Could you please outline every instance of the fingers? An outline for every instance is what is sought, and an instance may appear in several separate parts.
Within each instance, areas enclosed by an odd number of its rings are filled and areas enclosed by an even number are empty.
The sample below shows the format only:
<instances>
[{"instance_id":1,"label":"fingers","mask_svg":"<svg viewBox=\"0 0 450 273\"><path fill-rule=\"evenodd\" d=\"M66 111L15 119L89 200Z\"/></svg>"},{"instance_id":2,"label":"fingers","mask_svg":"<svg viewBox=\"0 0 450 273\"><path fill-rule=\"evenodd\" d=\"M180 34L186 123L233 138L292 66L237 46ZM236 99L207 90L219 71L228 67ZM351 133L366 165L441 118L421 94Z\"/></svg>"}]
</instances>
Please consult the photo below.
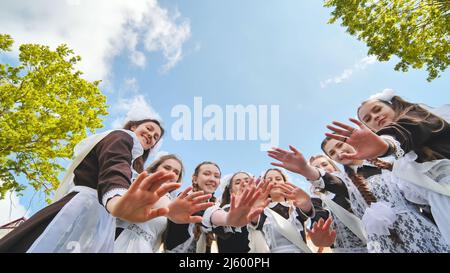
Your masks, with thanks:
<instances>
[{"instance_id":1,"label":"fingers","mask_svg":"<svg viewBox=\"0 0 450 273\"><path fill-rule=\"evenodd\" d=\"M147 177L148 177L148 173L146 171L142 171L144 172L140 173L133 183L131 185L128 190L130 193L135 191L139 188L142 183L143 180Z\"/></svg>"},{"instance_id":2,"label":"fingers","mask_svg":"<svg viewBox=\"0 0 450 273\"><path fill-rule=\"evenodd\" d=\"M196 191L198 192L194 192L188 195L186 199L189 201L193 200L195 198L204 194L204 192L202 191Z\"/></svg>"},{"instance_id":3,"label":"fingers","mask_svg":"<svg viewBox=\"0 0 450 273\"><path fill-rule=\"evenodd\" d=\"M284 156L279 155L271 152L268 152L267 155L272 158L279 161L283 162Z\"/></svg>"},{"instance_id":4,"label":"fingers","mask_svg":"<svg viewBox=\"0 0 450 273\"><path fill-rule=\"evenodd\" d=\"M343 153L339 155L339 159L342 160L356 160L363 159L362 157L361 159L358 153Z\"/></svg>"},{"instance_id":5,"label":"fingers","mask_svg":"<svg viewBox=\"0 0 450 273\"><path fill-rule=\"evenodd\" d=\"M147 221L154 218L162 216L166 216L168 214L169 210L168 208L159 208L155 209L150 209L147 213Z\"/></svg>"},{"instance_id":6,"label":"fingers","mask_svg":"<svg viewBox=\"0 0 450 273\"><path fill-rule=\"evenodd\" d=\"M282 152L275 150L268 150L267 153L277 157L284 157L287 153Z\"/></svg>"},{"instance_id":7,"label":"fingers","mask_svg":"<svg viewBox=\"0 0 450 273\"><path fill-rule=\"evenodd\" d=\"M261 191L260 189L255 191L254 192L249 201L249 205L252 206L254 205L257 200L258 200L261 195Z\"/></svg>"},{"instance_id":8,"label":"fingers","mask_svg":"<svg viewBox=\"0 0 450 273\"><path fill-rule=\"evenodd\" d=\"M187 197L188 193L192 190L192 186L190 186L186 188L178 197L178 198L183 199Z\"/></svg>"},{"instance_id":9,"label":"fingers","mask_svg":"<svg viewBox=\"0 0 450 273\"><path fill-rule=\"evenodd\" d=\"M354 128L348 125L337 121L336 121L331 122L335 125L340 127L350 132L351 132L355 129Z\"/></svg>"},{"instance_id":10,"label":"fingers","mask_svg":"<svg viewBox=\"0 0 450 273\"><path fill-rule=\"evenodd\" d=\"M189 223L201 223L203 219L202 218L201 216L190 216L189 219Z\"/></svg>"},{"instance_id":11,"label":"fingers","mask_svg":"<svg viewBox=\"0 0 450 273\"><path fill-rule=\"evenodd\" d=\"M358 126L359 126L360 129L365 129L366 127L363 123L358 120L353 118L349 118L350 121L354 123Z\"/></svg>"},{"instance_id":12,"label":"fingers","mask_svg":"<svg viewBox=\"0 0 450 273\"><path fill-rule=\"evenodd\" d=\"M318 224L318 228L322 228L322 227L324 223L323 217L322 219L321 217L317 223Z\"/></svg>"},{"instance_id":13,"label":"fingers","mask_svg":"<svg viewBox=\"0 0 450 273\"><path fill-rule=\"evenodd\" d=\"M192 207L192 212L193 210L192 214L193 213L204 210L214 205L214 203L212 202L209 202L205 203L197 204L193 206Z\"/></svg>"},{"instance_id":14,"label":"fingers","mask_svg":"<svg viewBox=\"0 0 450 273\"><path fill-rule=\"evenodd\" d=\"M330 130L335 132L340 135L348 137L350 137L351 133L350 131L340 129L336 127L329 125L325 126Z\"/></svg>"},{"instance_id":15,"label":"fingers","mask_svg":"<svg viewBox=\"0 0 450 273\"><path fill-rule=\"evenodd\" d=\"M333 222L332 218L330 216L325 222L322 228L322 230L327 231L325 230L329 230L331 225Z\"/></svg>"},{"instance_id":16,"label":"fingers","mask_svg":"<svg viewBox=\"0 0 450 273\"><path fill-rule=\"evenodd\" d=\"M249 197L250 193L250 189L247 187L244 191L238 198L239 201L238 201L236 205L239 206L240 206L245 203L246 203Z\"/></svg>"},{"instance_id":17,"label":"fingers","mask_svg":"<svg viewBox=\"0 0 450 273\"><path fill-rule=\"evenodd\" d=\"M257 208L250 212L247 216L248 221L250 221L255 218L259 216L264 210L264 208Z\"/></svg>"},{"instance_id":18,"label":"fingers","mask_svg":"<svg viewBox=\"0 0 450 273\"><path fill-rule=\"evenodd\" d=\"M249 192L245 195L243 197L239 203L239 206L245 206L249 205L250 201L255 193L256 189L255 187L247 187L248 191Z\"/></svg>"},{"instance_id":19,"label":"fingers","mask_svg":"<svg viewBox=\"0 0 450 273\"><path fill-rule=\"evenodd\" d=\"M167 171L161 170L147 177L143 180L140 188L150 191L155 191L164 183L170 180L175 178L175 174L169 173L165 172Z\"/></svg>"},{"instance_id":20,"label":"fingers","mask_svg":"<svg viewBox=\"0 0 450 273\"><path fill-rule=\"evenodd\" d=\"M207 195L202 195L197 197L192 200L192 201L194 204L201 203L202 203L210 199L213 196L210 194L205 194Z\"/></svg>"},{"instance_id":21,"label":"fingers","mask_svg":"<svg viewBox=\"0 0 450 273\"><path fill-rule=\"evenodd\" d=\"M289 146L290 149L293 153L294 151L294 154L298 155L302 155L301 152L298 151L294 146L290 145Z\"/></svg>"},{"instance_id":22,"label":"fingers","mask_svg":"<svg viewBox=\"0 0 450 273\"><path fill-rule=\"evenodd\" d=\"M331 242L334 242L336 238L337 234L337 232L338 231L335 230L331 231L330 235L331 239Z\"/></svg>"},{"instance_id":23,"label":"fingers","mask_svg":"<svg viewBox=\"0 0 450 273\"><path fill-rule=\"evenodd\" d=\"M318 222L314 222L312 230L313 234L314 233L318 230Z\"/></svg>"},{"instance_id":24,"label":"fingers","mask_svg":"<svg viewBox=\"0 0 450 273\"><path fill-rule=\"evenodd\" d=\"M328 133L325 133L326 136L332 139L334 139L342 142L346 142L346 137L340 135Z\"/></svg>"},{"instance_id":25,"label":"fingers","mask_svg":"<svg viewBox=\"0 0 450 273\"><path fill-rule=\"evenodd\" d=\"M163 185L160 186L156 191L157 196L161 197L168 193L169 192L174 190L180 187L181 185L181 183L171 182L173 183L167 183Z\"/></svg>"},{"instance_id":26,"label":"fingers","mask_svg":"<svg viewBox=\"0 0 450 273\"><path fill-rule=\"evenodd\" d=\"M230 200L230 211L235 209L236 207L236 198L234 194L232 194Z\"/></svg>"},{"instance_id":27,"label":"fingers","mask_svg":"<svg viewBox=\"0 0 450 273\"><path fill-rule=\"evenodd\" d=\"M273 147L272 150L273 151L275 151L281 154L289 154L290 152L277 147Z\"/></svg>"},{"instance_id":28,"label":"fingers","mask_svg":"<svg viewBox=\"0 0 450 273\"><path fill-rule=\"evenodd\" d=\"M175 177L176 176L172 173L165 173L165 174L161 176L158 180L153 181L153 182L149 188L150 191L157 191L163 184L167 184L166 182L173 180ZM180 184L181 186L181 183L177 183Z\"/></svg>"},{"instance_id":29,"label":"fingers","mask_svg":"<svg viewBox=\"0 0 450 273\"><path fill-rule=\"evenodd\" d=\"M273 162L269 164L271 164L271 165L282 168L286 168L284 166L284 164L282 164Z\"/></svg>"}]
</instances>

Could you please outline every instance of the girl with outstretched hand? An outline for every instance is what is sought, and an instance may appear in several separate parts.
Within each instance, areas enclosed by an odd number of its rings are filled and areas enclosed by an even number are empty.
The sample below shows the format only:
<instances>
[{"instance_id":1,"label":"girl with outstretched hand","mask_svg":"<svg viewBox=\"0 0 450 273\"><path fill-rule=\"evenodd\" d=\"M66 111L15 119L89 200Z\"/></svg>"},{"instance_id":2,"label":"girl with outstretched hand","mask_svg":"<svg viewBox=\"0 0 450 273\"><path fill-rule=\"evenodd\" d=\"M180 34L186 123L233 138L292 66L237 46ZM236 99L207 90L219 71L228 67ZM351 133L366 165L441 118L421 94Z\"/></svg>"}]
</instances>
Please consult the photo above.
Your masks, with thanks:
<instances>
[{"instance_id":1,"label":"girl with outstretched hand","mask_svg":"<svg viewBox=\"0 0 450 273\"><path fill-rule=\"evenodd\" d=\"M214 234L207 228L202 225L200 221L193 223L177 223L168 218L167 228L163 237L165 252L188 253L193 253L198 252L202 253L211 251L211 246L214 239ZM211 197L207 201L214 204L216 200L214 193L217 189L220 183L221 172L219 167L215 162L205 161L197 165L192 176L192 193L200 192L203 194L207 194ZM202 219L206 209L203 209L191 215L198 220ZM187 192L183 194L189 194Z\"/></svg>"},{"instance_id":2,"label":"girl with outstretched hand","mask_svg":"<svg viewBox=\"0 0 450 273\"><path fill-rule=\"evenodd\" d=\"M271 187L267 194L272 202L265 208L263 213L256 219L253 219L252 224L247 227L262 232L264 240L270 252L279 253L293 253L310 252L306 245L306 238L304 228L304 222L310 217L314 216L314 209L308 194L293 184L288 182L283 172L278 169L268 169L263 176L263 181L266 185ZM283 229L280 222L287 226L289 230Z\"/></svg>"},{"instance_id":3,"label":"girl with outstretched hand","mask_svg":"<svg viewBox=\"0 0 450 273\"><path fill-rule=\"evenodd\" d=\"M0 240L0 252L113 252L116 223L116 218L132 222L144 222L159 216L166 215L169 211L167 207L154 208L154 206L161 196L179 187L178 183L168 182L174 178L173 174L160 170L149 177L145 172L138 176L136 175L143 171L143 165L148 156L150 151L159 141L163 135L164 131L158 120L145 118L137 121L128 121L123 130L115 130L91 136L80 143L75 147L75 158L68 170L56 194L57 201L38 212L19 227Z\"/></svg>"},{"instance_id":4,"label":"girl with outstretched hand","mask_svg":"<svg viewBox=\"0 0 450 273\"><path fill-rule=\"evenodd\" d=\"M261 183L256 187L257 182L248 174L244 172L239 172L231 176L223 192L221 204L207 209L204 215L203 225L207 228L211 229L216 235L218 248L219 253L248 253L251 249L251 237L246 226L253 219L257 219L269 202L268 193L270 189L267 184ZM253 252L259 252L258 249Z\"/></svg>"},{"instance_id":5,"label":"girl with outstretched hand","mask_svg":"<svg viewBox=\"0 0 450 273\"><path fill-rule=\"evenodd\" d=\"M402 190L406 198L412 202L429 205L431 209L431 213L442 234L450 247L450 218L447 211L450 206L450 126L446 121L418 105L406 102L399 97L394 96L390 98L377 99L373 98L363 103L358 111L358 115L367 125L355 119L349 119L357 126L355 127L338 122L333 122L334 126L327 127L336 133L326 136L346 142L355 147L355 153L346 153L342 154L342 159L367 159L392 155L396 157L393 167L394 181Z\"/></svg>"},{"instance_id":6,"label":"girl with outstretched hand","mask_svg":"<svg viewBox=\"0 0 450 273\"><path fill-rule=\"evenodd\" d=\"M271 164L279 166L301 175L311 182L315 192L325 202L324 198L329 198L339 206L349 214L353 214L349 201L349 196L347 188L342 180L331 174L340 172L331 159L323 155L319 155L311 158L310 163L305 159L301 152L294 147L290 145L290 152L279 148L275 148L269 151L268 155L278 161ZM350 230L348 226L353 224L334 216L334 220L333 226L337 233L336 243L332 246L335 252L367 252L366 241L361 239ZM314 217L326 220L329 216L322 213L321 217ZM339 212L328 207L331 211L332 215ZM316 211L321 211L321 208L316 208ZM358 235L364 232L359 232Z\"/></svg>"},{"instance_id":7,"label":"girl with outstretched hand","mask_svg":"<svg viewBox=\"0 0 450 273\"><path fill-rule=\"evenodd\" d=\"M327 138L323 141L321 146L326 155L344 166L345 176L341 176L341 180L345 183L349 192L350 200L354 214L362 220L367 236L367 246L369 252L409 253L414 252L447 252L448 248L439 230L427 219L418 213L405 198L402 192L392 180L391 170L393 164L377 159L369 162L355 159L360 155L373 153L373 150L361 151L356 150L363 145L359 140L354 142L339 135L327 134ZM363 128L352 131L354 135L365 134L367 142L372 132ZM348 144L355 144L355 148ZM333 125L327 128L334 129ZM334 176L340 176L336 172ZM340 126L336 121L335 125Z\"/></svg>"},{"instance_id":8,"label":"girl with outstretched hand","mask_svg":"<svg viewBox=\"0 0 450 273\"><path fill-rule=\"evenodd\" d=\"M192 187L187 187L177 198L172 198L168 192L157 201L154 206L156 208L167 208L168 210L164 217L155 218L143 223L139 223L127 222L119 220L117 224L116 239L114 248L115 252L142 253L158 252L162 241L162 236L167 226L167 218L176 223L194 223L201 222L202 217L198 216L191 216L196 212L204 210L214 204L210 202L206 202L211 196L211 194L205 194L201 191L190 193ZM183 172L183 165L181 159L172 154L162 156L152 163L146 170L150 173L154 173L163 170L172 174L174 178L168 182L174 183L181 183Z\"/></svg>"}]
</instances>

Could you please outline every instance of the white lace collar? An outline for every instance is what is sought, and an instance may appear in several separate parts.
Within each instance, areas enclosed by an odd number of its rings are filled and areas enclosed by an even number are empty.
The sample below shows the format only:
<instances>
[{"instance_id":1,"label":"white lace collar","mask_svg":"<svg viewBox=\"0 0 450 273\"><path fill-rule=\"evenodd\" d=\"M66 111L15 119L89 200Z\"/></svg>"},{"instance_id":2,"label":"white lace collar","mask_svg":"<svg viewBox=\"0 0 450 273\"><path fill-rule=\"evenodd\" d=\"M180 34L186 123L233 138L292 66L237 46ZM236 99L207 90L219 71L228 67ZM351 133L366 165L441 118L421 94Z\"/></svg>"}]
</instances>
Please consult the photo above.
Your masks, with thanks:
<instances>
[{"instance_id":1,"label":"white lace collar","mask_svg":"<svg viewBox=\"0 0 450 273\"><path fill-rule=\"evenodd\" d=\"M272 202L268 205L270 209L271 208L272 208L278 205L279 204L285 207L290 207L290 203L288 201L285 201L281 202Z\"/></svg>"}]
</instances>

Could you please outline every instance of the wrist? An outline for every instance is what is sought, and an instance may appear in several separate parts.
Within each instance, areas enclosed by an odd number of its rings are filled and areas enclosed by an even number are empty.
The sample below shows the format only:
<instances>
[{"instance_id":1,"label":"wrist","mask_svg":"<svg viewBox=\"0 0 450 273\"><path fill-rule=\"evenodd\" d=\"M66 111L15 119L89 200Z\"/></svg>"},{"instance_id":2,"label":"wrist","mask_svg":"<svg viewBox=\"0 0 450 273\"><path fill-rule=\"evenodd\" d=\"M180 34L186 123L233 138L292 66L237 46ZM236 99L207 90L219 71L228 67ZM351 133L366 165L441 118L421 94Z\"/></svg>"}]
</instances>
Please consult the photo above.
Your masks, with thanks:
<instances>
[{"instance_id":1,"label":"wrist","mask_svg":"<svg viewBox=\"0 0 450 273\"><path fill-rule=\"evenodd\" d=\"M389 153L389 152L391 148L391 146L388 141L387 141L384 139L382 139L382 144L380 146L380 153L376 156L379 157L383 157L390 154Z\"/></svg>"},{"instance_id":2,"label":"wrist","mask_svg":"<svg viewBox=\"0 0 450 273\"><path fill-rule=\"evenodd\" d=\"M120 214L118 208L118 203L120 199L120 196L115 196L108 200L106 206L107 211L114 217L119 217Z\"/></svg>"}]
</instances>

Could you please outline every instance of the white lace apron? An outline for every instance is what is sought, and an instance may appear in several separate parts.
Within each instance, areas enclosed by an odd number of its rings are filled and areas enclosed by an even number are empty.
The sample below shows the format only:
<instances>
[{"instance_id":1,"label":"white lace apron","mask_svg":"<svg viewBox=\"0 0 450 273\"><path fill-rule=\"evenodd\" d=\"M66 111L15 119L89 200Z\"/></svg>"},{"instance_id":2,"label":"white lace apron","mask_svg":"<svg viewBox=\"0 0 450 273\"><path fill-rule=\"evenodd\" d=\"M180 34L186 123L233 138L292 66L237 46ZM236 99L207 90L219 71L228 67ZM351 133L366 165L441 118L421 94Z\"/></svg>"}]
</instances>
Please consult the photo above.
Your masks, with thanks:
<instances>
[{"instance_id":1,"label":"white lace apron","mask_svg":"<svg viewBox=\"0 0 450 273\"><path fill-rule=\"evenodd\" d=\"M116 224L115 220L98 201L97 191L91 188L83 186L75 186L71 192L78 192L61 210L55 217L38 239L32 245L27 252L50 253L84 253L113 252L113 248Z\"/></svg>"}]
</instances>

